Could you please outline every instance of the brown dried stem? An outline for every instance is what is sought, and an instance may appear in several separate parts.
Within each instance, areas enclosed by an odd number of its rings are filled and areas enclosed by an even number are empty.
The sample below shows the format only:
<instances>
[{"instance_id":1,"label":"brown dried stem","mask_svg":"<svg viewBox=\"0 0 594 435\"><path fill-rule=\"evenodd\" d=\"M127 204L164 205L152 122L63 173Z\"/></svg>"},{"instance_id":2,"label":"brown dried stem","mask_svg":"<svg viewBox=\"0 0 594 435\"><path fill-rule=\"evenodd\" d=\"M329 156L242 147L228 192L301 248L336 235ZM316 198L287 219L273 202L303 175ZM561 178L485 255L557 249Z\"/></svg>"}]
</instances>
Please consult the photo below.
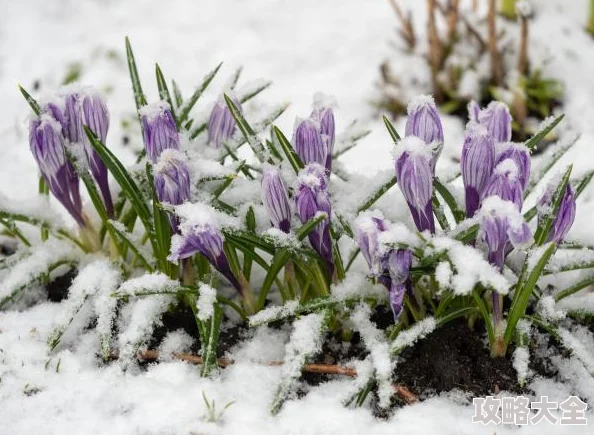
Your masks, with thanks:
<instances>
[{"instance_id":1,"label":"brown dried stem","mask_svg":"<svg viewBox=\"0 0 594 435\"><path fill-rule=\"evenodd\" d=\"M491 64L492 80L495 85L500 86L503 84L504 74L501 54L498 49L497 44L496 14L496 0L489 0L488 23L488 47L491 59Z\"/></svg>"},{"instance_id":2,"label":"brown dried stem","mask_svg":"<svg viewBox=\"0 0 594 435\"><path fill-rule=\"evenodd\" d=\"M447 35L448 41L451 45L457 36L457 29L459 18L459 0L449 0L448 3L448 9L447 7L448 13L447 20L448 24L447 29Z\"/></svg>"},{"instance_id":3,"label":"brown dried stem","mask_svg":"<svg viewBox=\"0 0 594 435\"><path fill-rule=\"evenodd\" d=\"M442 43L439 37L436 24L436 0L427 0L428 14L428 31L429 61L431 69L431 76L434 95L435 99L439 102L443 101L443 91L439 82L438 75L442 65L443 55L443 50Z\"/></svg>"},{"instance_id":4,"label":"brown dried stem","mask_svg":"<svg viewBox=\"0 0 594 435\"><path fill-rule=\"evenodd\" d=\"M518 62L518 70L521 75L526 75L528 71L528 48L529 30L529 26L528 17L525 15L520 15L520 42Z\"/></svg>"},{"instance_id":5,"label":"brown dried stem","mask_svg":"<svg viewBox=\"0 0 594 435\"><path fill-rule=\"evenodd\" d=\"M358 375L356 370L352 368L338 365L322 364L305 364L302 369L303 372L354 377ZM393 384L393 388L396 395L408 403L413 403L418 401L418 397L405 386L400 384ZM185 353L174 352L170 355L175 359L185 361L194 364L202 364L202 356ZM159 359L159 352L155 350L145 350L147 351L137 353L137 359L144 361L155 361ZM235 362L228 358L217 358L217 365L223 368L231 365ZM269 366L281 366L285 363L282 361L266 361L257 363Z\"/></svg>"},{"instance_id":6,"label":"brown dried stem","mask_svg":"<svg viewBox=\"0 0 594 435\"><path fill-rule=\"evenodd\" d=\"M397 2L397 0L389 0L390 3L397 16L400 22L400 26L399 32L401 36L407 45L410 50L414 49L416 42L416 37L410 13L404 14Z\"/></svg>"}]
</instances>

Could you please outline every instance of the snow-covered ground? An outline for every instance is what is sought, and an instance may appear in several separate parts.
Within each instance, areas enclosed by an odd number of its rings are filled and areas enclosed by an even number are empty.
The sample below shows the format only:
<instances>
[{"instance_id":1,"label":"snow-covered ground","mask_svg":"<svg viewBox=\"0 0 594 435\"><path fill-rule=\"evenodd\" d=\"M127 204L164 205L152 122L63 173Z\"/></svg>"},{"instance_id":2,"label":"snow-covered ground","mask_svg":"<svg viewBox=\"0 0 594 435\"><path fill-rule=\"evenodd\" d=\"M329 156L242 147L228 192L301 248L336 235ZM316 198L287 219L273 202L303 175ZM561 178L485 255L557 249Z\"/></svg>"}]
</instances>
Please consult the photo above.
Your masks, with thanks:
<instances>
[{"instance_id":1,"label":"snow-covered ground","mask_svg":"<svg viewBox=\"0 0 594 435\"><path fill-rule=\"evenodd\" d=\"M275 85L257 100L263 105L286 101L293 103L278 126L290 132L295 115L308 115L313 93L321 91L337 97L339 128L356 118L366 121L373 132L356 148L340 159L351 170L371 176L378 170L391 168L391 141L370 105L380 62L394 53L387 41L395 38L395 19L387 1L380 0L249 0L190 1L118 0L0 0L0 150L0 193L16 200L36 196L35 165L28 148L26 120L29 110L16 87L17 82L32 90L35 79L41 82L41 94L53 92L66 73L68 63L83 62L82 82L106 90L113 121L107 144L129 162L132 154L121 142L123 131L120 121L135 114L123 48L124 35L130 36L148 98L155 99L154 62L158 62L168 78L174 77L186 95L217 62L225 60L224 71L211 89L218 89L237 66L244 65L244 79L271 79ZM312 389L303 399L287 402L278 417L269 416L268 409L282 369L249 363L250 359L281 359L286 335L268 330L259 331L255 339L236 350L233 356L241 362L222 371L218 379L200 379L196 367L176 361L150 365L147 371L123 370L117 364L100 368L95 357L95 332L89 331L69 348L48 357L46 339L58 308L53 303L43 303L23 312L0 312L0 434L236 434L331 434L382 433L437 434L591 434L594 414L588 427L552 426L545 422L519 430L509 427L484 427L471 421L473 409L451 397L439 397L398 410L388 421L375 420L368 408L345 409L339 401L352 389L351 380L336 380ZM542 0L533 2L536 16L531 36L535 63L547 60L546 72L566 83L565 120L560 134L581 133L580 140L560 164L574 161L574 176L593 168L594 114L594 42L583 30L588 1ZM590 376L575 375L580 385L537 380L531 386L539 394L560 402L575 391L594 404L594 382ZM577 219L571 234L585 242L594 242L590 221L594 206L591 193L586 193L579 202ZM203 422L202 391L220 407L235 400L219 425ZM457 155L461 146L462 122L446 117L446 155ZM424 1L410 0L403 3L417 11L419 24L424 22ZM201 102L210 104L216 96L213 90ZM130 146L139 146L137 134Z\"/></svg>"}]
</instances>

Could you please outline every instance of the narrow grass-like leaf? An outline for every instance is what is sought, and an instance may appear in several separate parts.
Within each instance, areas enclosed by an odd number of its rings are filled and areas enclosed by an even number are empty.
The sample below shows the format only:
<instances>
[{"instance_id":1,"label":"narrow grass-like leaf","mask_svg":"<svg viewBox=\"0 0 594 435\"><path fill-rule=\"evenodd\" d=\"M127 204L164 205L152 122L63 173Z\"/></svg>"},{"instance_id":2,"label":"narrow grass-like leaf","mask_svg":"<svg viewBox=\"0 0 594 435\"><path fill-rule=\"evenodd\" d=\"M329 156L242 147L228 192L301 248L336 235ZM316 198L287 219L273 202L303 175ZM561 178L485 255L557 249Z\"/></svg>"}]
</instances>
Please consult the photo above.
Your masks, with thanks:
<instances>
[{"instance_id":1,"label":"narrow grass-like leaf","mask_svg":"<svg viewBox=\"0 0 594 435\"><path fill-rule=\"evenodd\" d=\"M176 107L179 108L183 103L183 97L180 89L178 85L175 80L172 80L172 85L175 102Z\"/></svg>"},{"instance_id":2,"label":"narrow grass-like leaf","mask_svg":"<svg viewBox=\"0 0 594 435\"><path fill-rule=\"evenodd\" d=\"M179 125L182 125L188 118L189 114L191 110L208 87L218 72L222 65L222 61L221 63L205 76L200 86L196 88L194 92L186 102L180 107L179 119Z\"/></svg>"},{"instance_id":3,"label":"narrow grass-like leaf","mask_svg":"<svg viewBox=\"0 0 594 435\"><path fill-rule=\"evenodd\" d=\"M148 234L155 251L158 249L156 245L154 230L151 213L147 205L146 199L136 183L122 164L115 156L95 135L87 126L83 126L85 131L93 148L98 154L103 162L112 174L124 193L128 198L132 206L136 211Z\"/></svg>"},{"instance_id":4,"label":"narrow grass-like leaf","mask_svg":"<svg viewBox=\"0 0 594 435\"><path fill-rule=\"evenodd\" d=\"M545 138L549 132L553 130L560 122L564 117L566 115L562 114L558 116L545 127L540 130L533 136L525 142L525 146L531 151L532 151L537 147L541 140Z\"/></svg>"},{"instance_id":5,"label":"narrow grass-like leaf","mask_svg":"<svg viewBox=\"0 0 594 435\"><path fill-rule=\"evenodd\" d=\"M530 254L527 256L523 271L518 281L510 309L507 318L507 323L504 335L505 344L508 345L514 334L518 322L526 313L526 309L528 305L530 298L538 280L542 274L547 263L555 251L557 245L553 242L546 248L537 262L530 269L530 265L533 261ZM533 255L536 253L533 251Z\"/></svg>"},{"instance_id":6,"label":"narrow grass-like leaf","mask_svg":"<svg viewBox=\"0 0 594 435\"><path fill-rule=\"evenodd\" d=\"M217 367L217 363L216 354L218 347L222 318L222 309L219 303L215 303L213 307L214 308L214 312L209 322L205 322L208 326L204 328L207 333L207 340L203 342L203 348L202 353L203 359L203 363L201 367L201 376L205 377L216 371Z\"/></svg>"},{"instance_id":7,"label":"narrow grass-like leaf","mask_svg":"<svg viewBox=\"0 0 594 435\"><path fill-rule=\"evenodd\" d=\"M153 259L149 259L138 244L133 235L126 230L125 226L120 223L116 221L108 220L106 224L118 237L134 254L139 261L140 261L147 272L152 273L154 270L153 264Z\"/></svg>"},{"instance_id":8,"label":"narrow grass-like leaf","mask_svg":"<svg viewBox=\"0 0 594 435\"><path fill-rule=\"evenodd\" d=\"M579 135L575 135L572 139L564 143L560 143L550 150L546 155L542 156L539 169L531 174L529 184L524 192L524 197L527 197L533 190L540 181L544 179L546 175L554 166L573 146L579 138Z\"/></svg>"},{"instance_id":9,"label":"narrow grass-like leaf","mask_svg":"<svg viewBox=\"0 0 594 435\"><path fill-rule=\"evenodd\" d=\"M457 203L454 197L446 186L442 184L438 177L435 177L433 181L436 190L440 195L448 206L457 224L465 218L465 213L459 208Z\"/></svg>"},{"instance_id":10,"label":"narrow grass-like leaf","mask_svg":"<svg viewBox=\"0 0 594 435\"><path fill-rule=\"evenodd\" d=\"M176 114L176 109L173 103L167 84L166 80L159 65L156 63L155 68L156 79L159 92L160 99L164 100L168 103L170 107L171 113L174 119L179 131L179 126Z\"/></svg>"},{"instance_id":11,"label":"narrow grass-like leaf","mask_svg":"<svg viewBox=\"0 0 594 435\"><path fill-rule=\"evenodd\" d=\"M243 70L243 66L239 66L236 70L229 81L228 86L229 89L234 90L237 85L238 82L240 77Z\"/></svg>"},{"instance_id":12,"label":"narrow grass-like leaf","mask_svg":"<svg viewBox=\"0 0 594 435\"><path fill-rule=\"evenodd\" d=\"M224 98L229 109L240 131L241 131L247 142L260 162L262 163L267 160L266 153L264 146L239 109L235 105L234 101L225 93Z\"/></svg>"},{"instance_id":13,"label":"narrow grass-like leaf","mask_svg":"<svg viewBox=\"0 0 594 435\"><path fill-rule=\"evenodd\" d=\"M484 300L479 292L475 289L472 293L473 298L478 308L480 313L483 318L487 330L489 341L489 343L493 344L495 340L495 332L492 320L488 309Z\"/></svg>"},{"instance_id":14,"label":"narrow grass-like leaf","mask_svg":"<svg viewBox=\"0 0 594 435\"><path fill-rule=\"evenodd\" d=\"M299 172L304 166L302 162L291 144L279 128L274 125L272 128L278 140L279 145L280 145L287 159L293 168L296 174L300 173Z\"/></svg>"},{"instance_id":15,"label":"narrow grass-like leaf","mask_svg":"<svg viewBox=\"0 0 594 435\"><path fill-rule=\"evenodd\" d=\"M397 131L390 120L384 115L383 118L382 116L385 125L394 143L397 145L401 138Z\"/></svg>"},{"instance_id":16,"label":"narrow grass-like leaf","mask_svg":"<svg viewBox=\"0 0 594 435\"><path fill-rule=\"evenodd\" d=\"M576 194L575 195L577 199L580 196L591 181L594 176L594 171L591 171L587 173L582 177L575 183L575 190Z\"/></svg>"},{"instance_id":17,"label":"narrow grass-like leaf","mask_svg":"<svg viewBox=\"0 0 594 435\"><path fill-rule=\"evenodd\" d=\"M28 240L16 225L13 220L7 220L1 217L0 218L0 224L4 226L7 232L14 237L18 238L25 246L30 247L31 245L30 241Z\"/></svg>"},{"instance_id":18,"label":"narrow grass-like leaf","mask_svg":"<svg viewBox=\"0 0 594 435\"><path fill-rule=\"evenodd\" d=\"M394 176L387 181L383 184L371 195L368 198L357 210L359 213L369 209L372 205L376 202L391 188L397 183L396 177Z\"/></svg>"},{"instance_id":19,"label":"narrow grass-like leaf","mask_svg":"<svg viewBox=\"0 0 594 435\"><path fill-rule=\"evenodd\" d=\"M130 42L128 37L126 36L125 40L127 60L128 64L136 106L137 112L141 107L146 106L147 102L142 89L134 55L131 46Z\"/></svg>"},{"instance_id":20,"label":"narrow grass-like leaf","mask_svg":"<svg viewBox=\"0 0 594 435\"><path fill-rule=\"evenodd\" d=\"M555 301L557 302L581 290L594 284L594 276L585 279L559 292L554 296Z\"/></svg>"},{"instance_id":21,"label":"narrow grass-like leaf","mask_svg":"<svg viewBox=\"0 0 594 435\"><path fill-rule=\"evenodd\" d=\"M241 104L245 103L259 94L268 88L272 85L272 82L266 82L252 90L246 94L241 96L240 101Z\"/></svg>"},{"instance_id":22,"label":"narrow grass-like leaf","mask_svg":"<svg viewBox=\"0 0 594 435\"><path fill-rule=\"evenodd\" d=\"M572 165L570 165L565 172L552 197L550 210L538 221L540 221L534 236L536 246L542 246L546 241L551 229L553 222L559 211L570 177L572 169Z\"/></svg>"},{"instance_id":23,"label":"narrow grass-like leaf","mask_svg":"<svg viewBox=\"0 0 594 435\"><path fill-rule=\"evenodd\" d=\"M437 192L434 190L432 200L433 208L433 212L439 224L444 231L450 231L450 226L442 206L437 196Z\"/></svg>"},{"instance_id":24,"label":"narrow grass-like leaf","mask_svg":"<svg viewBox=\"0 0 594 435\"><path fill-rule=\"evenodd\" d=\"M147 162L146 169L147 178L151 187L153 210L153 223L155 236L155 240L157 249L154 253L160 270L174 279L176 274L177 270L172 263L167 260L170 251L171 237L171 230L170 223L165 213L160 206L154 186L154 180L151 166Z\"/></svg>"},{"instance_id":25,"label":"narrow grass-like leaf","mask_svg":"<svg viewBox=\"0 0 594 435\"><path fill-rule=\"evenodd\" d=\"M35 114L39 116L42 112L42 110L40 106L36 100L20 85L18 85L18 87L20 91L31 108Z\"/></svg>"}]
</instances>

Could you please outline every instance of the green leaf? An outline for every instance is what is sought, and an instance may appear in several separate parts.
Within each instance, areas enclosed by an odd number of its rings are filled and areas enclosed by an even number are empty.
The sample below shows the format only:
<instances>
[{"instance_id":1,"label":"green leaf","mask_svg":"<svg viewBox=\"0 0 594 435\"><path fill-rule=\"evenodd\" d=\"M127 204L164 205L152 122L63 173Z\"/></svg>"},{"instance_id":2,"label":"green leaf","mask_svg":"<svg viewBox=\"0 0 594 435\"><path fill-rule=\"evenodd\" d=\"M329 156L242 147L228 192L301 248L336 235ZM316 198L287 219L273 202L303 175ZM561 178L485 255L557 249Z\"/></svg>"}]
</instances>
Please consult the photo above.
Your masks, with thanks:
<instances>
[{"instance_id":1,"label":"green leaf","mask_svg":"<svg viewBox=\"0 0 594 435\"><path fill-rule=\"evenodd\" d=\"M591 171L587 173L582 177L575 183L576 187L575 192L577 193L575 194L576 198L578 198L591 181L594 176L594 171Z\"/></svg>"},{"instance_id":2,"label":"green leaf","mask_svg":"<svg viewBox=\"0 0 594 435\"><path fill-rule=\"evenodd\" d=\"M115 156L96 136L86 125L84 127L85 132L92 146L108 169L112 174L114 178L130 201L130 203L137 213L149 236L154 251L158 250L155 238L155 234L151 214L146 199L140 190L138 186L119 160Z\"/></svg>"},{"instance_id":3,"label":"green leaf","mask_svg":"<svg viewBox=\"0 0 594 435\"><path fill-rule=\"evenodd\" d=\"M109 220L105 223L111 230L115 234L117 234L118 238L124 242L126 246L130 249L139 260L147 272L151 273L155 270L150 259L145 256L137 242L132 234L127 231L123 225L116 221Z\"/></svg>"},{"instance_id":4,"label":"green leaf","mask_svg":"<svg viewBox=\"0 0 594 435\"><path fill-rule=\"evenodd\" d=\"M536 246L542 246L546 241L551 229L553 222L559 211L570 177L572 169L572 165L570 165L565 172L552 197L550 210L541 218L534 236Z\"/></svg>"},{"instance_id":5,"label":"green leaf","mask_svg":"<svg viewBox=\"0 0 594 435\"><path fill-rule=\"evenodd\" d=\"M4 226L7 232L14 237L18 238L26 246L30 248L31 244L29 241L19 229L13 220L7 220L1 217L0 218L0 224Z\"/></svg>"},{"instance_id":6,"label":"green leaf","mask_svg":"<svg viewBox=\"0 0 594 435\"><path fill-rule=\"evenodd\" d=\"M237 68L230 80L228 85L229 89L233 90L236 86L242 73L243 67L242 68L241 66Z\"/></svg>"},{"instance_id":7,"label":"green leaf","mask_svg":"<svg viewBox=\"0 0 594 435\"><path fill-rule=\"evenodd\" d=\"M525 146L531 151L532 151L537 147L541 140L545 138L549 132L553 130L560 122L564 117L564 113L558 116L544 128L540 130L532 137L525 142Z\"/></svg>"},{"instance_id":8,"label":"green leaf","mask_svg":"<svg viewBox=\"0 0 594 435\"><path fill-rule=\"evenodd\" d=\"M183 101L183 97L180 89L175 80L172 80L172 85L174 96L175 102L175 106L178 108L182 105Z\"/></svg>"},{"instance_id":9,"label":"green leaf","mask_svg":"<svg viewBox=\"0 0 594 435\"><path fill-rule=\"evenodd\" d=\"M125 42L127 59L130 75L136 106L137 112L141 107L146 106L147 102L143 92L134 56L129 39L126 35Z\"/></svg>"},{"instance_id":10,"label":"green leaf","mask_svg":"<svg viewBox=\"0 0 594 435\"><path fill-rule=\"evenodd\" d=\"M171 232L170 223L158 200L154 186L154 182L151 165L147 162L146 167L146 173L152 193L153 213L153 221L156 245L157 249L154 253L161 271L173 278L177 278L177 268L167 260L170 251L171 237Z\"/></svg>"},{"instance_id":11,"label":"green leaf","mask_svg":"<svg viewBox=\"0 0 594 435\"><path fill-rule=\"evenodd\" d=\"M561 291L554 296L555 301L557 302L581 290L594 284L594 276L585 279Z\"/></svg>"},{"instance_id":12,"label":"green leaf","mask_svg":"<svg viewBox=\"0 0 594 435\"><path fill-rule=\"evenodd\" d=\"M437 196L436 191L433 191L432 203L433 205L433 212L439 224L444 231L450 231L450 226L448 222L442 206Z\"/></svg>"},{"instance_id":13,"label":"green leaf","mask_svg":"<svg viewBox=\"0 0 594 435\"><path fill-rule=\"evenodd\" d=\"M396 145L397 145L401 138L400 136L391 122L384 114L383 119L384 123L392 139Z\"/></svg>"},{"instance_id":14,"label":"green leaf","mask_svg":"<svg viewBox=\"0 0 594 435\"><path fill-rule=\"evenodd\" d=\"M544 179L546 175L565 154L571 149L578 139L580 135L576 135L574 138L566 143L560 143L548 151L546 155L542 156L538 171L536 171L531 174L529 184L524 193L525 198L529 195L540 181Z\"/></svg>"},{"instance_id":15,"label":"green leaf","mask_svg":"<svg viewBox=\"0 0 594 435\"><path fill-rule=\"evenodd\" d=\"M188 118L189 114L191 110L208 87L222 65L222 62L217 65L217 67L207 74L204 78L201 84L194 92L191 96L180 108L179 121L179 125L182 125Z\"/></svg>"},{"instance_id":16,"label":"green leaf","mask_svg":"<svg viewBox=\"0 0 594 435\"><path fill-rule=\"evenodd\" d=\"M35 114L39 116L42 112L42 110L40 106L34 98L20 85L18 85L20 91Z\"/></svg>"},{"instance_id":17,"label":"green leaf","mask_svg":"<svg viewBox=\"0 0 594 435\"><path fill-rule=\"evenodd\" d=\"M475 289L472 293L473 298L478 308L480 313L483 318L487 330L489 341L489 343L493 344L495 340L495 331L491 317L486 305L485 301L483 299L481 294Z\"/></svg>"},{"instance_id":18,"label":"green leaf","mask_svg":"<svg viewBox=\"0 0 594 435\"><path fill-rule=\"evenodd\" d=\"M239 129L244 136L247 142L260 162L262 163L267 160L266 151L262 143L239 109L235 105L234 101L225 93L224 98L229 109Z\"/></svg>"},{"instance_id":19,"label":"green leaf","mask_svg":"<svg viewBox=\"0 0 594 435\"><path fill-rule=\"evenodd\" d=\"M438 177L434 177L434 184L435 188L440 195L448 206L457 224L466 218L464 211L460 210L456 201L454 197L446 186L442 184Z\"/></svg>"},{"instance_id":20,"label":"green leaf","mask_svg":"<svg viewBox=\"0 0 594 435\"><path fill-rule=\"evenodd\" d=\"M259 94L263 91L270 87L272 84L272 82L266 82L252 90L248 93L244 95L240 98L240 103L244 104L245 103Z\"/></svg>"},{"instance_id":21,"label":"green leaf","mask_svg":"<svg viewBox=\"0 0 594 435\"><path fill-rule=\"evenodd\" d=\"M201 367L201 376L206 377L215 372L217 368L217 360L216 355L218 347L222 318L222 309L219 303L213 303L214 312L209 322L202 322L205 323L203 330L206 334L206 340L202 339L203 348L202 352L203 358L203 363Z\"/></svg>"},{"instance_id":22,"label":"green leaf","mask_svg":"<svg viewBox=\"0 0 594 435\"><path fill-rule=\"evenodd\" d=\"M287 159L293 168L297 175L304 166L299 157L294 150L291 144L279 128L273 125L272 129L277 138L280 145Z\"/></svg>"},{"instance_id":23,"label":"green leaf","mask_svg":"<svg viewBox=\"0 0 594 435\"><path fill-rule=\"evenodd\" d=\"M359 213L369 209L373 204L377 201L391 188L397 183L396 177L394 176L384 183L370 196L368 198L357 210Z\"/></svg>"},{"instance_id":24,"label":"green leaf","mask_svg":"<svg viewBox=\"0 0 594 435\"><path fill-rule=\"evenodd\" d=\"M507 323L504 335L505 344L508 345L515 332L518 321L525 315L530 298L538 280L542 274L547 263L555 251L556 247L556 243L550 243L532 269L529 267L532 260L531 256L540 251L534 251L526 258L523 270L517 285L507 319Z\"/></svg>"},{"instance_id":25,"label":"green leaf","mask_svg":"<svg viewBox=\"0 0 594 435\"><path fill-rule=\"evenodd\" d=\"M177 119L175 107L172 100L165 78L159 65L156 63L155 68L156 79L159 92L160 99L165 101L169 104L171 111L173 117L179 130L179 124Z\"/></svg>"}]
</instances>

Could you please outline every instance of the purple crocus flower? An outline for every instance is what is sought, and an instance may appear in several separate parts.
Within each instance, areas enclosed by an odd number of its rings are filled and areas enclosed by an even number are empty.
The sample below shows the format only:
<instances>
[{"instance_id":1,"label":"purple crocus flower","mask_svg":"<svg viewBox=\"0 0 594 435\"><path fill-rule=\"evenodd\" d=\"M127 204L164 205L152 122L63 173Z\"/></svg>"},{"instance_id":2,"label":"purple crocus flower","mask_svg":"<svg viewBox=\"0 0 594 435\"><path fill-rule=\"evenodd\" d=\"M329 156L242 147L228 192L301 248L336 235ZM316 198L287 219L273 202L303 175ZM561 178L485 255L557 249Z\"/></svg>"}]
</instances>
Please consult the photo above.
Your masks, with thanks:
<instances>
[{"instance_id":1,"label":"purple crocus flower","mask_svg":"<svg viewBox=\"0 0 594 435\"><path fill-rule=\"evenodd\" d=\"M320 132L320 126L318 122L310 118L299 121L293 136L293 145L297 154L300 158L304 165L315 163L326 167L329 150L328 151L329 140L323 138Z\"/></svg>"},{"instance_id":2,"label":"purple crocus flower","mask_svg":"<svg viewBox=\"0 0 594 435\"><path fill-rule=\"evenodd\" d=\"M495 168L490 180L482 194L482 199L494 195L504 200L510 201L517 205L518 210L521 210L523 203L523 189L521 181L519 178L519 169L517 163L513 160L508 158L500 162Z\"/></svg>"},{"instance_id":3,"label":"purple crocus flower","mask_svg":"<svg viewBox=\"0 0 594 435\"><path fill-rule=\"evenodd\" d=\"M409 207L416 226L419 231L429 230L433 234L435 229L432 205L433 183L433 173L431 167L431 154L425 145L419 138L412 136L403 138L398 144L397 149L400 154L396 158L395 169L397 181L401 191Z\"/></svg>"},{"instance_id":4,"label":"purple crocus flower","mask_svg":"<svg viewBox=\"0 0 594 435\"><path fill-rule=\"evenodd\" d=\"M515 203L497 196L489 196L483 200L478 216L480 225L478 238L486 245L488 261L503 273L505 256L508 243L517 248L524 248L529 246L533 240L531 231ZM492 297L493 305L494 323L496 330L501 326L502 316L501 296L493 291Z\"/></svg>"},{"instance_id":5,"label":"purple crocus flower","mask_svg":"<svg viewBox=\"0 0 594 435\"><path fill-rule=\"evenodd\" d=\"M326 142L324 146L327 152L325 163L326 170L330 173L332 165L332 157L335 141L335 120L332 108L328 107L321 107L314 109L310 116L310 118L318 122L322 140Z\"/></svg>"},{"instance_id":6,"label":"purple crocus flower","mask_svg":"<svg viewBox=\"0 0 594 435\"><path fill-rule=\"evenodd\" d=\"M331 274L334 270L333 255L330 233L330 224L331 208L330 199L327 190L327 181L324 167L317 164L309 164L299 172L295 198L297 213L302 223L305 223L316 216L320 212L326 213L327 217L321 222L316 227L309 235L310 242L315 251L319 254L326 263Z\"/></svg>"},{"instance_id":7,"label":"purple crocus flower","mask_svg":"<svg viewBox=\"0 0 594 435\"><path fill-rule=\"evenodd\" d=\"M80 95L81 101L83 123L88 127L104 145L106 142L110 118L106 103L99 93L93 92L85 92ZM91 174L96 181L103 198L108 216L113 217L114 213L113 204L108 181L108 172L107 168L97 153L90 144L88 138L84 135L83 140Z\"/></svg>"},{"instance_id":8,"label":"purple crocus flower","mask_svg":"<svg viewBox=\"0 0 594 435\"><path fill-rule=\"evenodd\" d=\"M218 100L215 104L211 112L208 124L208 143L213 145L217 148L221 148L224 143L233 136L236 128L236 123L228 106L226 105L224 100ZM234 104L237 109L241 111L242 110L241 105L238 100L233 99Z\"/></svg>"},{"instance_id":9,"label":"purple crocus flower","mask_svg":"<svg viewBox=\"0 0 594 435\"><path fill-rule=\"evenodd\" d=\"M512 119L508 107L504 103L497 101L492 101L485 109L481 109L476 102L472 101L469 105L468 108L470 120L480 124L487 129L488 132L496 143L503 142L508 142L511 140L512 130Z\"/></svg>"},{"instance_id":10,"label":"purple crocus flower","mask_svg":"<svg viewBox=\"0 0 594 435\"><path fill-rule=\"evenodd\" d=\"M389 292L390 305L394 315L394 320L397 321L402 312L404 295L406 294L408 288L411 284L409 278L410 270L412 263L412 254L410 250L406 249L391 250L388 261L388 268L391 280L391 286Z\"/></svg>"},{"instance_id":11,"label":"purple crocus flower","mask_svg":"<svg viewBox=\"0 0 594 435\"><path fill-rule=\"evenodd\" d=\"M219 228L211 225L204 225L182 226L182 235L176 235L172 238L171 253L168 259L175 262L181 259L189 258L198 253L204 255L208 260L221 274L227 278L240 294L242 294L242 287L231 271L231 269L223 249L223 236Z\"/></svg>"},{"instance_id":12,"label":"purple crocus flower","mask_svg":"<svg viewBox=\"0 0 594 435\"><path fill-rule=\"evenodd\" d=\"M485 129L475 124L467 129L466 136L462 151L461 160L461 172L465 188L466 210L467 217L473 217L479 206L482 193L490 179L494 168L495 152L495 146L493 140L487 133Z\"/></svg>"},{"instance_id":13,"label":"purple crocus flower","mask_svg":"<svg viewBox=\"0 0 594 435\"><path fill-rule=\"evenodd\" d=\"M370 267L371 273L374 277L379 278L381 282L389 288L390 286L390 280L383 276L385 267L385 258L388 252L383 252L380 245L379 238L380 234L388 230L388 225L381 215L372 215L368 213L364 213L358 217L355 223L356 229L355 233L356 239L362 254Z\"/></svg>"},{"instance_id":14,"label":"purple crocus flower","mask_svg":"<svg viewBox=\"0 0 594 435\"><path fill-rule=\"evenodd\" d=\"M494 195L485 198L482 202L481 208L477 214L480 224L479 239L486 243L488 254L488 261L502 271L503 269L507 243L510 242L515 248L524 248L530 245L532 241L532 234L529 227L515 203Z\"/></svg>"},{"instance_id":15,"label":"purple crocus flower","mask_svg":"<svg viewBox=\"0 0 594 435\"><path fill-rule=\"evenodd\" d=\"M188 169L183 154L176 150L170 149L166 149L161 154L158 162L153 166L154 174L154 182L157 199L162 203L167 203L173 205L179 205L190 199L190 178ZM169 220L173 231L177 233L179 224L177 217L169 215Z\"/></svg>"},{"instance_id":16,"label":"purple crocus flower","mask_svg":"<svg viewBox=\"0 0 594 435\"><path fill-rule=\"evenodd\" d=\"M515 161L518 167L518 177L522 185L523 190L527 188L529 182L531 165L530 153L528 149L524 144L509 142L507 143L502 143L498 144L496 162L499 163L509 158Z\"/></svg>"},{"instance_id":17,"label":"purple crocus flower","mask_svg":"<svg viewBox=\"0 0 594 435\"><path fill-rule=\"evenodd\" d=\"M432 172L434 172L437 160L442 151L444 139L442 124L433 97L429 95L422 95L409 102L407 109L408 116L405 129L405 137L414 136L422 140L426 145L430 146L432 152L431 163Z\"/></svg>"},{"instance_id":18,"label":"purple crocus flower","mask_svg":"<svg viewBox=\"0 0 594 435\"><path fill-rule=\"evenodd\" d=\"M575 219L576 204L575 194L569 183L566 188L557 214L554 218L547 238L547 242L553 241L556 243L561 243L569 231ZM557 186L555 183L550 183L543 196L539 201L538 206L538 219L539 223L551 212L553 192L556 190Z\"/></svg>"},{"instance_id":19,"label":"purple crocus flower","mask_svg":"<svg viewBox=\"0 0 594 435\"><path fill-rule=\"evenodd\" d=\"M147 155L150 161L156 163L162 151L166 149L179 149L179 135L168 103L164 101L159 101L157 103L143 107L139 111L143 128L143 136Z\"/></svg>"},{"instance_id":20,"label":"purple crocus flower","mask_svg":"<svg viewBox=\"0 0 594 435\"><path fill-rule=\"evenodd\" d=\"M78 189L78 180L75 176L74 170L67 160L64 149L64 142L60 124L49 115L45 114L38 117L33 118L30 124L30 148L41 172L51 192L73 217L80 227L84 227L85 223L82 212L81 200ZM74 184L73 179L76 179L76 188Z\"/></svg>"},{"instance_id":21,"label":"purple crocus flower","mask_svg":"<svg viewBox=\"0 0 594 435\"><path fill-rule=\"evenodd\" d=\"M268 165L264 167L262 181L262 201L267 212L273 227L278 229L289 234L291 223L291 210L287 187L279 169L273 166Z\"/></svg>"}]
</instances>

